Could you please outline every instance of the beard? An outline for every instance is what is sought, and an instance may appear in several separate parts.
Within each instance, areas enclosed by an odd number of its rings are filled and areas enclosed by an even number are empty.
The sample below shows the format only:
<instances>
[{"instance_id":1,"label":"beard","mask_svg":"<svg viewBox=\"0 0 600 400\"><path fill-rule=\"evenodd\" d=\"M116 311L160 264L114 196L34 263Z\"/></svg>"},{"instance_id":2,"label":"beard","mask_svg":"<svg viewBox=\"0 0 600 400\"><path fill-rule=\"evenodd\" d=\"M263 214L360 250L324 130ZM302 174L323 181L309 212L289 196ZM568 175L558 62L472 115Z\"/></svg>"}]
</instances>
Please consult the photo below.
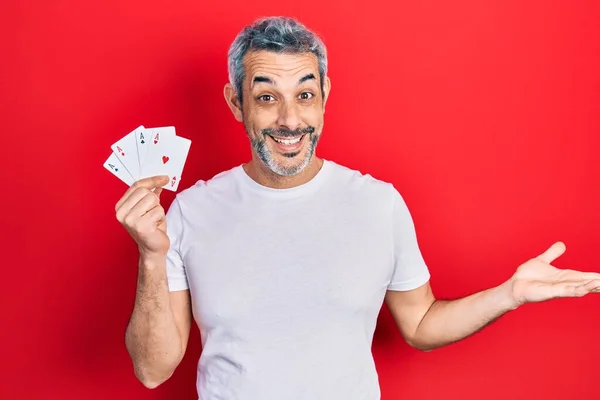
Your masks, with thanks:
<instances>
[{"instance_id":1,"label":"beard","mask_svg":"<svg viewBox=\"0 0 600 400\"><path fill-rule=\"evenodd\" d=\"M252 145L262 162L274 173L281 176L293 176L303 171L310 162L315 152L320 136L316 131L314 127L309 126L303 129L298 129L293 131L286 128L278 129L272 129L270 128L261 130L261 136L254 138L249 137ZM294 165L285 165L277 161L272 152L268 147L266 141L267 135L272 135L284 138L291 137L296 137L304 135L308 135L304 140L309 142L305 145L308 146L304 158L298 158L303 148L298 151L283 154L283 156L292 159L296 159Z\"/></svg>"}]
</instances>

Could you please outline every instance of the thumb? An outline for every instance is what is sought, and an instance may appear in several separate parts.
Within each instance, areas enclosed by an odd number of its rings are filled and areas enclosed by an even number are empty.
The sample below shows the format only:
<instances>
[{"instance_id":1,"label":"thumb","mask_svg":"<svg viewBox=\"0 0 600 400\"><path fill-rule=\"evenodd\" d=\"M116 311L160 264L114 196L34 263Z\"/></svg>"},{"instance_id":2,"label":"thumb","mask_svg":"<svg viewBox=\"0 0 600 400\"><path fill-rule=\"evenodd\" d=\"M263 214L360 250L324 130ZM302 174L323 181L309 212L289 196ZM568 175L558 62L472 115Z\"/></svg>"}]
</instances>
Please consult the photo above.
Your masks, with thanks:
<instances>
[{"instance_id":1,"label":"thumb","mask_svg":"<svg viewBox=\"0 0 600 400\"><path fill-rule=\"evenodd\" d=\"M536 257L538 259L548 264L552 263L556 259L560 256L566 251L566 247L564 243L559 241L560 242L556 242L551 246L543 253Z\"/></svg>"}]
</instances>

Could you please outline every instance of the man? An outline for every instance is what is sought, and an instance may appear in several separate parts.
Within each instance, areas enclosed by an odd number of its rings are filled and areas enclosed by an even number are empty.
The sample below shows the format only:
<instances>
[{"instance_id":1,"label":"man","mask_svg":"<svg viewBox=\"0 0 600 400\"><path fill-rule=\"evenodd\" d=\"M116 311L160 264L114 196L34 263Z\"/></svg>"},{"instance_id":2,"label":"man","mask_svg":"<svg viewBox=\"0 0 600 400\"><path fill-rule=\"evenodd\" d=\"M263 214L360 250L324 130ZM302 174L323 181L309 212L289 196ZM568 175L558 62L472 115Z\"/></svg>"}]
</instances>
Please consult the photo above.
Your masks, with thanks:
<instances>
[{"instance_id":1,"label":"man","mask_svg":"<svg viewBox=\"0 0 600 400\"><path fill-rule=\"evenodd\" d=\"M430 273L420 253L410 212L395 186L316 156L315 152L323 127L323 115L331 88L325 47L318 37L293 19L267 17L245 28L234 41L229 51L229 82L225 87L224 96L235 118L243 123L252 147L252 160L178 193L166 216L158 197L168 177L155 177L139 181L127 190L116 206L117 217L138 244L140 258L137 296L125 340L138 380L152 389L171 377L185 353L193 316L201 331L203 349L197 368L197 390L200 399L275 400L316 399L339 400L380 399L378 379L370 348L378 314L384 300L407 343L424 352L461 340L523 303L578 296L600 290L600 274L557 269L549 264L566 250L561 241L517 268L515 274L502 285L453 301L436 300L429 284Z\"/></svg>"}]
</instances>

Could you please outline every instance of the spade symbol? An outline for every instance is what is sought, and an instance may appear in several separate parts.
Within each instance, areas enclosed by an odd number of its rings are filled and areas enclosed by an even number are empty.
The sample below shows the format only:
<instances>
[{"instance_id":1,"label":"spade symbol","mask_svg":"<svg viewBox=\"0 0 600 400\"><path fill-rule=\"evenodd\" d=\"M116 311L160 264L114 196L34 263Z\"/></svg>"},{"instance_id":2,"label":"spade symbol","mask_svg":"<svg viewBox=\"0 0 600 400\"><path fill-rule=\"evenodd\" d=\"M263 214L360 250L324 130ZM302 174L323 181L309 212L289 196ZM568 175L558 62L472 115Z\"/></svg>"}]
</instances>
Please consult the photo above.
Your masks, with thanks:
<instances>
[{"instance_id":1,"label":"spade symbol","mask_svg":"<svg viewBox=\"0 0 600 400\"><path fill-rule=\"evenodd\" d=\"M117 168L115 168L115 171L118 172L120 170Z\"/></svg>"},{"instance_id":2,"label":"spade symbol","mask_svg":"<svg viewBox=\"0 0 600 400\"><path fill-rule=\"evenodd\" d=\"M144 144L146 142L143 140L142 139L141 144Z\"/></svg>"}]
</instances>

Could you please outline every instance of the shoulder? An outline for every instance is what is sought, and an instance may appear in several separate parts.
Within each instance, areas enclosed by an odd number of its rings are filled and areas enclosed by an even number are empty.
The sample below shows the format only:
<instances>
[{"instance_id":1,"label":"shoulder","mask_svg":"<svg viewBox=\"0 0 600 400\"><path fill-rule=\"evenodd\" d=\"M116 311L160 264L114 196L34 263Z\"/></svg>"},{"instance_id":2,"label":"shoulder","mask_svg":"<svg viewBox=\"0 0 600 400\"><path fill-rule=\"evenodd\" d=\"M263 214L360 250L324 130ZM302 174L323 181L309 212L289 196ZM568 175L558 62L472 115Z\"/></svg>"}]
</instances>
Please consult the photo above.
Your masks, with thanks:
<instances>
[{"instance_id":1,"label":"shoulder","mask_svg":"<svg viewBox=\"0 0 600 400\"><path fill-rule=\"evenodd\" d=\"M360 193L369 196L374 196L389 201L393 200L394 196L399 194L398 191L392 183L376 177L371 174L329 160L333 172L335 185L355 193Z\"/></svg>"},{"instance_id":2,"label":"shoulder","mask_svg":"<svg viewBox=\"0 0 600 400\"><path fill-rule=\"evenodd\" d=\"M202 179L198 180L191 186L177 193L174 200L182 207L204 202L210 199L214 199L232 192L231 191L235 185L235 175L241 167L240 165L218 173L209 179Z\"/></svg>"}]
</instances>

